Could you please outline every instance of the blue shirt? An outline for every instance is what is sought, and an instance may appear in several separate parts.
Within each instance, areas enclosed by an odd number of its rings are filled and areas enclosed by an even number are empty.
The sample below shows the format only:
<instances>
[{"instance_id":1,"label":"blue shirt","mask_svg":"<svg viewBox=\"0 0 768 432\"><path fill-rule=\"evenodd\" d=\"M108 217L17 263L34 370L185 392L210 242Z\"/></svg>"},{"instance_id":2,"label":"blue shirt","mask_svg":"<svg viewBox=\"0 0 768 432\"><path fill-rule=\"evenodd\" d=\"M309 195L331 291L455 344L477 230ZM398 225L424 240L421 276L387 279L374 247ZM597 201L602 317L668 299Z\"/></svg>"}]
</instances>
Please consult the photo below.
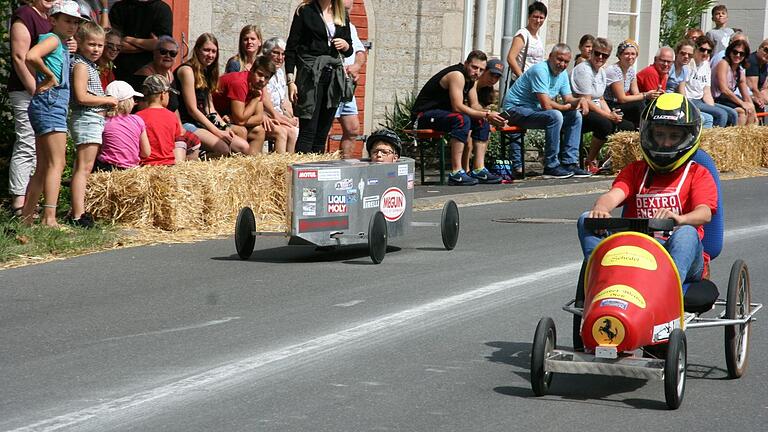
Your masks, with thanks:
<instances>
[{"instance_id":1,"label":"blue shirt","mask_svg":"<svg viewBox=\"0 0 768 432\"><path fill-rule=\"evenodd\" d=\"M554 98L558 95L564 96L572 94L567 72L564 71L557 75L553 75L550 69L548 61L543 61L531 67L524 72L522 76L517 79L505 96L502 105L502 110L507 110L515 106L521 106L536 109L541 109L536 93L547 94L550 98Z\"/></svg>"},{"instance_id":2,"label":"blue shirt","mask_svg":"<svg viewBox=\"0 0 768 432\"><path fill-rule=\"evenodd\" d=\"M687 70L683 65L678 72L675 70L675 66L673 63L668 74L667 86L665 90L667 93L673 92L677 92L678 85L682 82L687 82Z\"/></svg>"}]
</instances>

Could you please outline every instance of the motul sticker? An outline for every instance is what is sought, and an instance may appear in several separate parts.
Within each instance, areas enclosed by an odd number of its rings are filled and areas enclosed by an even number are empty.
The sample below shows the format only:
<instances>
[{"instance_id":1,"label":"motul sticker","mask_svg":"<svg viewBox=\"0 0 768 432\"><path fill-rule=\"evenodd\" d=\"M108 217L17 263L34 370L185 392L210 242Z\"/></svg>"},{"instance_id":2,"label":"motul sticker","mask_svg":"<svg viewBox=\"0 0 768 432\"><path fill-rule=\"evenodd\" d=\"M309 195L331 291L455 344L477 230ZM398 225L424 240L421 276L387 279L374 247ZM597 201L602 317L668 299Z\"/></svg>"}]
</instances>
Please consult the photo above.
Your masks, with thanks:
<instances>
[{"instance_id":1,"label":"motul sticker","mask_svg":"<svg viewBox=\"0 0 768 432\"><path fill-rule=\"evenodd\" d=\"M300 179L316 179L318 178L318 174L317 170L301 170L297 172L297 178Z\"/></svg>"},{"instance_id":2,"label":"motul sticker","mask_svg":"<svg viewBox=\"0 0 768 432\"><path fill-rule=\"evenodd\" d=\"M404 214L406 206L406 197L402 190L396 187L391 187L382 194L380 202L380 209L384 215L386 220L390 222L394 222L400 219Z\"/></svg>"}]
</instances>

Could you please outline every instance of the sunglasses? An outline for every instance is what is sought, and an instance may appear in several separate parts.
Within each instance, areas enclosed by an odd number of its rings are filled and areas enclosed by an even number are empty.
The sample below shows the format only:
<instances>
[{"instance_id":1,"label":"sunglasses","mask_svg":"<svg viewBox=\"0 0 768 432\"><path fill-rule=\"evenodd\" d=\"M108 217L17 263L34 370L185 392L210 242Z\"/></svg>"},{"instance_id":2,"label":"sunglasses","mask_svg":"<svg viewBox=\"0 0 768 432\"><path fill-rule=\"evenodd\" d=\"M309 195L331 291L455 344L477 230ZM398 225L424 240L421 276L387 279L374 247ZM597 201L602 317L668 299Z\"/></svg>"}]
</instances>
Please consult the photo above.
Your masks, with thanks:
<instances>
[{"instance_id":1,"label":"sunglasses","mask_svg":"<svg viewBox=\"0 0 768 432\"><path fill-rule=\"evenodd\" d=\"M111 43L107 43L109 44L106 44L107 49L116 51L120 51L122 49L122 45L115 44Z\"/></svg>"},{"instance_id":2,"label":"sunglasses","mask_svg":"<svg viewBox=\"0 0 768 432\"><path fill-rule=\"evenodd\" d=\"M157 50L161 56L171 56L169 57L174 58L178 55L178 51L174 50L169 50L162 48L158 48Z\"/></svg>"},{"instance_id":3,"label":"sunglasses","mask_svg":"<svg viewBox=\"0 0 768 432\"><path fill-rule=\"evenodd\" d=\"M594 51L593 50L592 55L599 59L601 58L603 59L607 59L610 57L610 53L598 52L599 51Z\"/></svg>"},{"instance_id":4,"label":"sunglasses","mask_svg":"<svg viewBox=\"0 0 768 432\"><path fill-rule=\"evenodd\" d=\"M743 51L737 51L735 50L731 52L731 54L737 56L743 57L747 54Z\"/></svg>"},{"instance_id":5,"label":"sunglasses","mask_svg":"<svg viewBox=\"0 0 768 432\"><path fill-rule=\"evenodd\" d=\"M711 54L713 50L712 49L702 48L704 47L699 47L698 50L699 52L707 54Z\"/></svg>"}]
</instances>

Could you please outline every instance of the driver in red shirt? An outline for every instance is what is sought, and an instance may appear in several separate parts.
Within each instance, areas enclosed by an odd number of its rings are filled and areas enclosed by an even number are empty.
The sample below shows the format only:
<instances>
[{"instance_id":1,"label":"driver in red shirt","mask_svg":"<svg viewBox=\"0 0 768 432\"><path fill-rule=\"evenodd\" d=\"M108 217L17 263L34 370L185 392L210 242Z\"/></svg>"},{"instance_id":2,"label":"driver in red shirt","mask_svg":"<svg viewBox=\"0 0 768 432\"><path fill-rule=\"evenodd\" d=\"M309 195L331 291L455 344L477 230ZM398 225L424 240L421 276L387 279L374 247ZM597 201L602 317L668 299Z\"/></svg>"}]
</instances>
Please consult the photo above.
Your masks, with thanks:
<instances>
[{"instance_id":1,"label":"driver in red shirt","mask_svg":"<svg viewBox=\"0 0 768 432\"><path fill-rule=\"evenodd\" d=\"M624 217L655 218L669 218L675 221L676 227L670 237L658 239L668 251L677 268L681 282L701 280L706 259L701 240L704 234L703 225L709 222L717 209L717 187L709 170L690 159L698 149L702 122L699 110L681 94L667 93L650 102L642 114L640 129L641 148L643 159L629 164L618 175L609 191L598 198L590 211L583 213L578 222L578 232L585 261L604 236L584 229L584 218L609 218L616 207L624 205Z\"/></svg>"}]
</instances>

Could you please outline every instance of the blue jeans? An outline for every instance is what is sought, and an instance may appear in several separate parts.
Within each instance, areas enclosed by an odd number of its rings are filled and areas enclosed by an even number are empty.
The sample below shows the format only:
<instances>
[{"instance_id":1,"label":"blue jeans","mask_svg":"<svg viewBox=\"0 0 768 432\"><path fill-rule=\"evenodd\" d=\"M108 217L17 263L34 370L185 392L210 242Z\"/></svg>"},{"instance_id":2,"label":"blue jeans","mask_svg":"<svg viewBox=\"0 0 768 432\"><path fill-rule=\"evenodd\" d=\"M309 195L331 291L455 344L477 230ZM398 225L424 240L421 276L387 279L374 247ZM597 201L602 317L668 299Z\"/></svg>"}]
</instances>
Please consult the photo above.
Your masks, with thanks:
<instances>
[{"instance_id":1,"label":"blue jeans","mask_svg":"<svg viewBox=\"0 0 768 432\"><path fill-rule=\"evenodd\" d=\"M678 270L682 282L687 282L701 280L703 269L703 247L695 227L688 225L683 225L678 227L666 241L658 240L669 253ZM598 235L584 228L584 219L588 216L588 212L584 212L580 217L577 223L578 235L585 261L586 261L600 241L609 234Z\"/></svg>"},{"instance_id":2,"label":"blue jeans","mask_svg":"<svg viewBox=\"0 0 768 432\"><path fill-rule=\"evenodd\" d=\"M507 111L510 124L529 129L544 129L546 142L545 155L545 169L552 169L561 165L578 164L579 149L581 136L582 116L580 112L574 110L562 112L557 110L539 110L518 106L514 106ZM512 160L513 167L518 168L522 165L521 152L512 144L510 156ZM561 144L561 131L564 138Z\"/></svg>"},{"instance_id":3,"label":"blue jeans","mask_svg":"<svg viewBox=\"0 0 768 432\"><path fill-rule=\"evenodd\" d=\"M738 113L732 108L722 105L716 103L716 104L712 106L707 104L701 99L689 99L702 113L706 113L712 116L713 120L713 126L724 127L728 125L735 125L738 119Z\"/></svg>"}]
</instances>

